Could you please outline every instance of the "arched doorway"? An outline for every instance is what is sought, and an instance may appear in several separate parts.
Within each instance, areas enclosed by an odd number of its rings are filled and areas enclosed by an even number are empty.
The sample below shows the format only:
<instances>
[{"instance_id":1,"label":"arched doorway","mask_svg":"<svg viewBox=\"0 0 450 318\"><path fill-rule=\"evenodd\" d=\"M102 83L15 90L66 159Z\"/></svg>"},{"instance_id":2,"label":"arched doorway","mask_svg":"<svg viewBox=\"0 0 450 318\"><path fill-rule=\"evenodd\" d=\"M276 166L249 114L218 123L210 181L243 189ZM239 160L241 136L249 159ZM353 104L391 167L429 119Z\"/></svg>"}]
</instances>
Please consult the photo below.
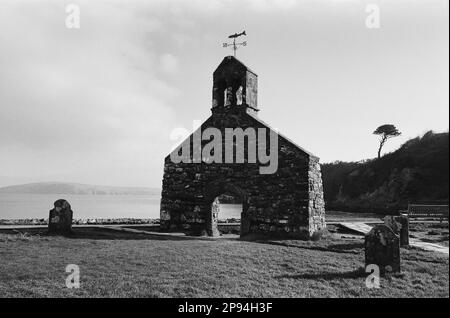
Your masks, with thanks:
<instances>
[{"instance_id":1,"label":"arched doorway","mask_svg":"<svg viewBox=\"0 0 450 318\"><path fill-rule=\"evenodd\" d=\"M250 224L247 211L248 209L247 197L241 189L231 185L228 185L211 187L207 196L210 203L210 207L207 220L206 228L208 235L215 237L221 236L221 232L219 224L222 224L222 228L228 227L227 233L239 234L240 236L244 236L249 232ZM231 225L236 223L239 224L239 228L234 230L235 226ZM232 231L229 230L233 227Z\"/></svg>"}]
</instances>

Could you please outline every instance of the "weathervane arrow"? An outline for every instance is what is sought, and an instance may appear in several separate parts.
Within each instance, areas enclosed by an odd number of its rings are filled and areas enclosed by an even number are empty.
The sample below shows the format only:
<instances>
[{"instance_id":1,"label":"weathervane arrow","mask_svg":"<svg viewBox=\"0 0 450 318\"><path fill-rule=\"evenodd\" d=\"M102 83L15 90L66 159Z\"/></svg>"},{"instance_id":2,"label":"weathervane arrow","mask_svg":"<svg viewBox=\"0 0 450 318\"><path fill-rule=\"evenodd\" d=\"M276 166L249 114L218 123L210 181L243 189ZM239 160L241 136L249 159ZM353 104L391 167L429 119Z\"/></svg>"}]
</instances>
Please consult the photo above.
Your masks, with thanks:
<instances>
[{"instance_id":1,"label":"weathervane arrow","mask_svg":"<svg viewBox=\"0 0 450 318\"><path fill-rule=\"evenodd\" d=\"M246 32L244 31L240 33L236 33L232 35L228 36L228 38L233 39L233 43L223 43L223 47L233 46L232 47L234 53L234 57L236 57L236 51L239 45L244 46L248 45L247 44L246 40L240 43L236 43L236 38L240 37L241 36L246 36Z\"/></svg>"}]
</instances>

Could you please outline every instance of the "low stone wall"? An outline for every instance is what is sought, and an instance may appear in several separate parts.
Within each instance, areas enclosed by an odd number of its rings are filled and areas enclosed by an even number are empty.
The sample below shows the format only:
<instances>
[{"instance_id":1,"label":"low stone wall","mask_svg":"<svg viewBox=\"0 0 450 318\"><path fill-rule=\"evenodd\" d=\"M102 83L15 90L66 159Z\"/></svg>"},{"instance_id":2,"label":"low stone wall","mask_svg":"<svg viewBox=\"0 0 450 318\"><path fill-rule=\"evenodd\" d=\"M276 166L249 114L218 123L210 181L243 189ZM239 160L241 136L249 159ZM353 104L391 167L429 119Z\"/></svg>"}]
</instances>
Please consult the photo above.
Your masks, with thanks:
<instances>
[{"instance_id":1,"label":"low stone wall","mask_svg":"<svg viewBox=\"0 0 450 318\"><path fill-rule=\"evenodd\" d=\"M112 224L159 224L159 219L146 219L124 218L113 218L109 219L97 218L91 218L87 219L73 219L72 224L80 225L89 224L107 225ZM36 219L0 219L0 225L48 225L48 218Z\"/></svg>"},{"instance_id":2,"label":"low stone wall","mask_svg":"<svg viewBox=\"0 0 450 318\"><path fill-rule=\"evenodd\" d=\"M240 233L240 223L219 223L218 226L218 228L221 234L234 234L239 235Z\"/></svg>"},{"instance_id":3,"label":"low stone wall","mask_svg":"<svg viewBox=\"0 0 450 318\"><path fill-rule=\"evenodd\" d=\"M41 219L0 219L0 225L48 225L48 218L43 218Z\"/></svg>"}]
</instances>

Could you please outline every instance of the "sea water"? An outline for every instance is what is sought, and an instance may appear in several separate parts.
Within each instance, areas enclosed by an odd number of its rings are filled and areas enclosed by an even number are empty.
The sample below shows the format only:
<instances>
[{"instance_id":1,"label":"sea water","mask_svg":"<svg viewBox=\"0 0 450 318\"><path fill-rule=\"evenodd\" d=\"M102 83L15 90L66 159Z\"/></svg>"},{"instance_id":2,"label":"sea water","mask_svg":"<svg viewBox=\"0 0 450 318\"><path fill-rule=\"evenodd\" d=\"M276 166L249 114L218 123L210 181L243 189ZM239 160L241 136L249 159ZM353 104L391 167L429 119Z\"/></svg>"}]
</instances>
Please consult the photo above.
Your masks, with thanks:
<instances>
[{"instance_id":1,"label":"sea water","mask_svg":"<svg viewBox=\"0 0 450 318\"><path fill-rule=\"evenodd\" d=\"M75 219L86 218L134 218L157 219L160 215L160 195L93 195L85 194L81 195L57 194L0 194L0 219L11 219L48 218L49 210L53 208L54 201L61 199L67 200L71 205ZM235 204L223 204L220 208L219 219L236 218L240 218L240 215L242 206Z\"/></svg>"}]
</instances>

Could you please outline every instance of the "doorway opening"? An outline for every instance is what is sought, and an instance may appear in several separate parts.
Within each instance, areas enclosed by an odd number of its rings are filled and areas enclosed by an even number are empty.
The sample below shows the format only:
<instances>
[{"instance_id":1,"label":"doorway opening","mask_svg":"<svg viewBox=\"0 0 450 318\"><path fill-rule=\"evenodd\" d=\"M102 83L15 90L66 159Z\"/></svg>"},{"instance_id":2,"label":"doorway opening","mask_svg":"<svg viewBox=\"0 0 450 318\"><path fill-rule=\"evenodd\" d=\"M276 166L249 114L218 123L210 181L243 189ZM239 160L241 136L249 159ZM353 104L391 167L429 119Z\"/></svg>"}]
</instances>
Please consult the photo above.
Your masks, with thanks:
<instances>
[{"instance_id":1,"label":"doorway opening","mask_svg":"<svg viewBox=\"0 0 450 318\"><path fill-rule=\"evenodd\" d=\"M224 193L215 197L211 204L211 209L210 236L217 237L223 235L241 235L248 233L248 222L246 212L246 208L247 204L242 196L230 193Z\"/></svg>"}]
</instances>

